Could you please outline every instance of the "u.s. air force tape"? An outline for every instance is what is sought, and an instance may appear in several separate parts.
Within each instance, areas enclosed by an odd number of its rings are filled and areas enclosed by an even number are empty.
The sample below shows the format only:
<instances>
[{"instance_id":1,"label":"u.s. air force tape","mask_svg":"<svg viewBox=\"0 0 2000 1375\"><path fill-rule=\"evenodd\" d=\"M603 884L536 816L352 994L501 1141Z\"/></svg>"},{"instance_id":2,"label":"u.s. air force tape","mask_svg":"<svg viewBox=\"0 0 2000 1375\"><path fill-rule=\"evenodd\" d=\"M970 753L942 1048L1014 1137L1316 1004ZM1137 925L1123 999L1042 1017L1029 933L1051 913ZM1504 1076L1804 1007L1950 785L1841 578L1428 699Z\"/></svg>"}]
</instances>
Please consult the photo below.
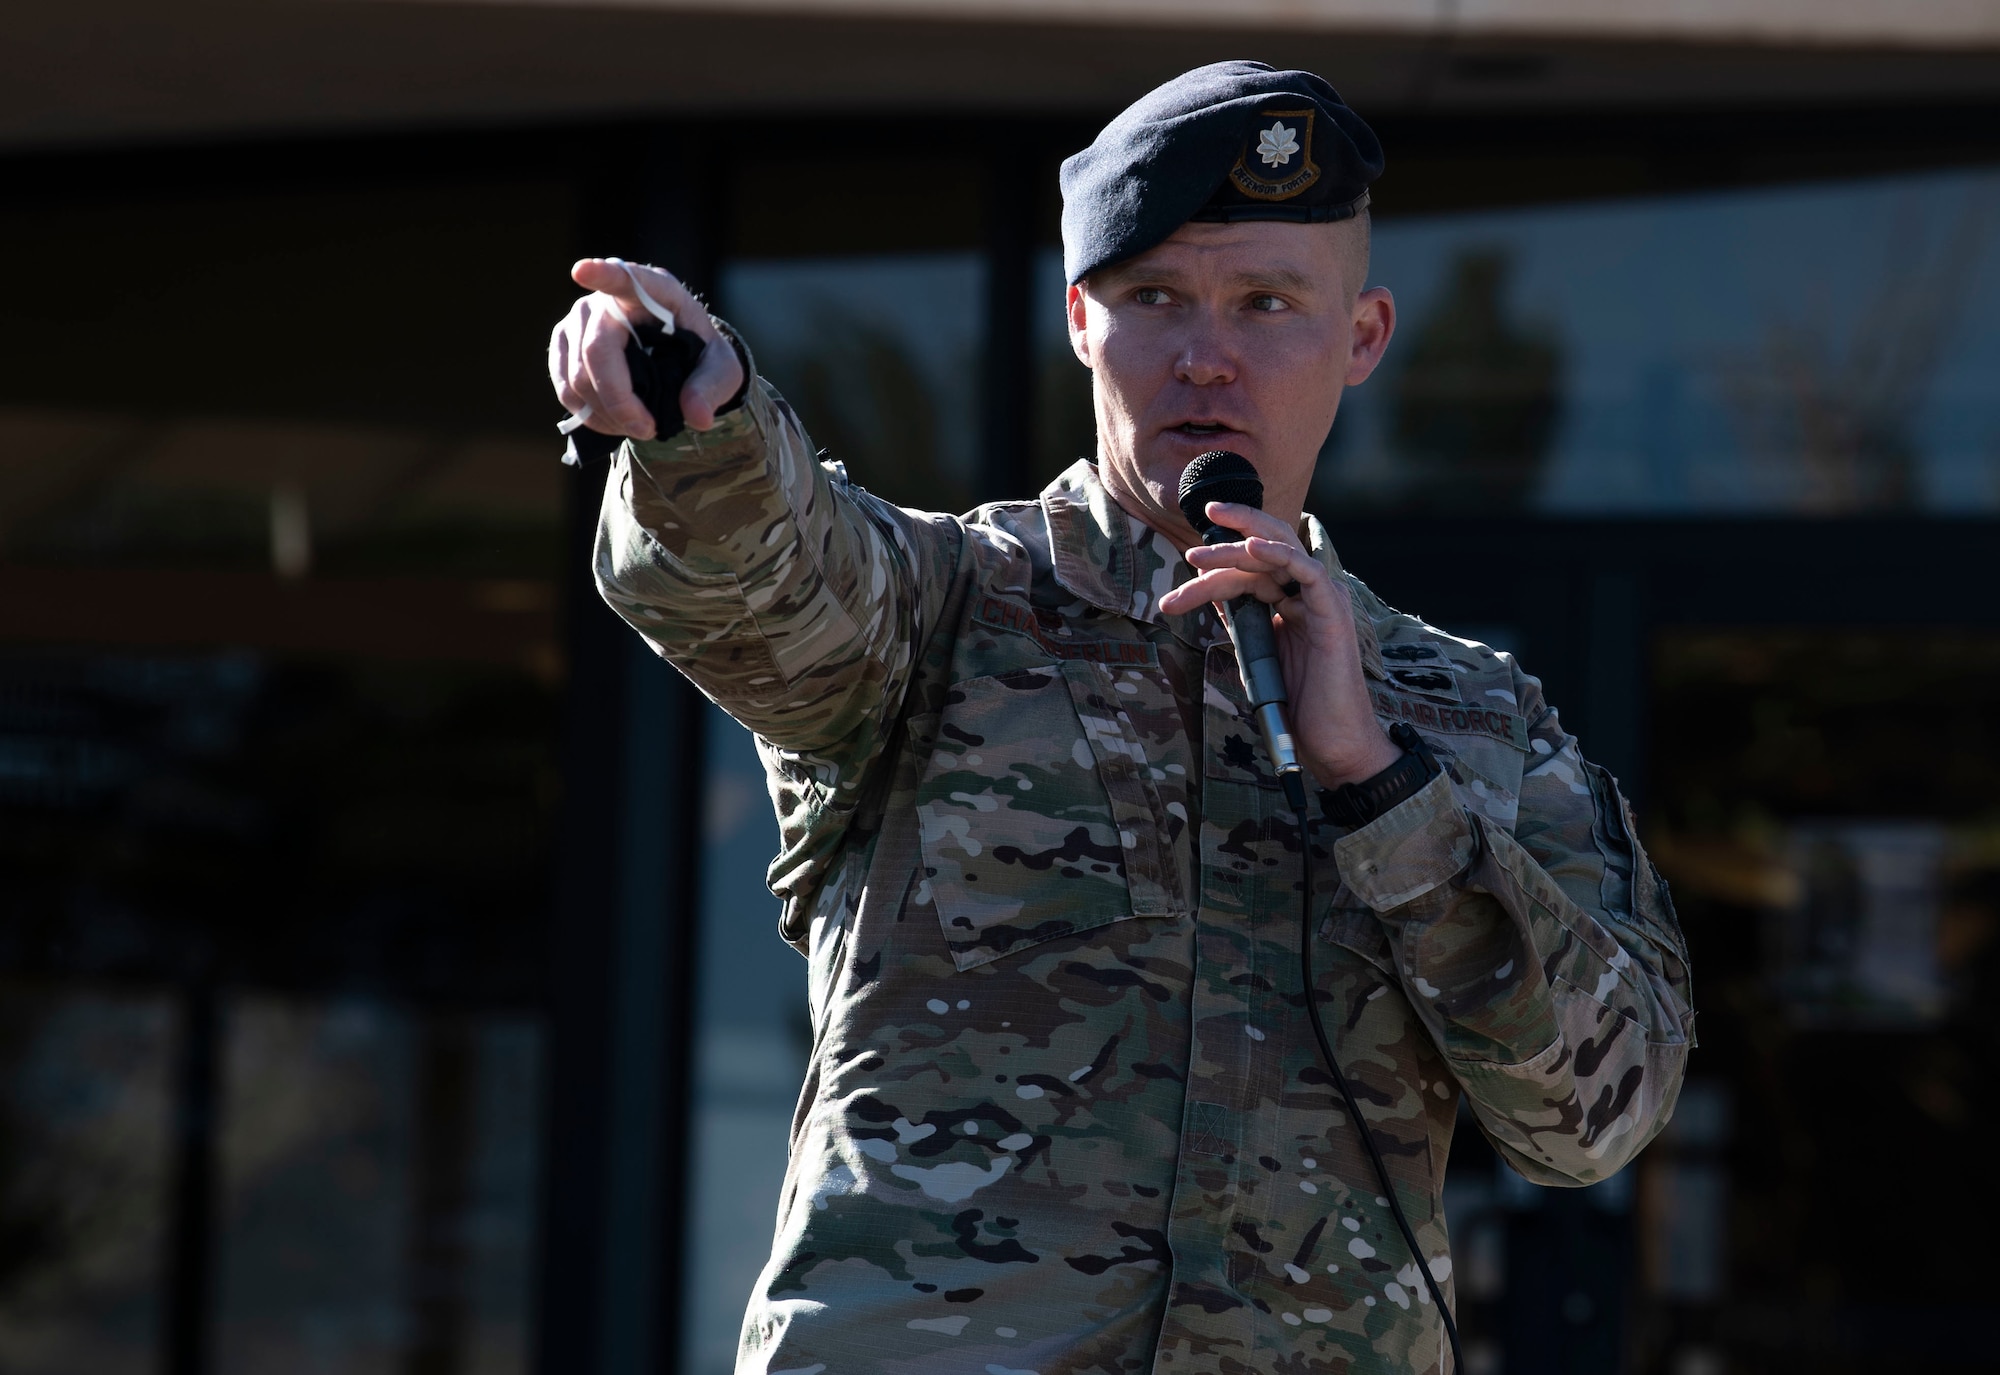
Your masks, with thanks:
<instances>
[{"instance_id":1,"label":"u.s. air force tape","mask_svg":"<svg viewBox=\"0 0 2000 1375\"><path fill-rule=\"evenodd\" d=\"M1495 708L1447 704L1393 693L1377 688L1372 693L1378 716L1392 722L1405 721L1421 730L1430 730L1442 733L1484 735L1499 740L1524 753L1530 749L1525 720L1518 715Z\"/></svg>"}]
</instances>

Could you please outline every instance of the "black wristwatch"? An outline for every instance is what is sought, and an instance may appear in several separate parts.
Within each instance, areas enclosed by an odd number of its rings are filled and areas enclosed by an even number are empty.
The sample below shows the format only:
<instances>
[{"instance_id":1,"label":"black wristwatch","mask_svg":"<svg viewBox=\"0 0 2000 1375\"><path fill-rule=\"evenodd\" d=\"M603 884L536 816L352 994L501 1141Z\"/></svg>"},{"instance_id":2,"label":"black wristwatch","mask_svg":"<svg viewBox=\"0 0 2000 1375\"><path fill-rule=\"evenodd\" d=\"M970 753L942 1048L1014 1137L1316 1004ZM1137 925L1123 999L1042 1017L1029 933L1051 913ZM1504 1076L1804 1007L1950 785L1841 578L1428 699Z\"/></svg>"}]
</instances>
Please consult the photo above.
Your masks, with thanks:
<instances>
[{"instance_id":1,"label":"black wristwatch","mask_svg":"<svg viewBox=\"0 0 2000 1375\"><path fill-rule=\"evenodd\" d=\"M1386 769L1360 782L1345 784L1336 789L1320 789L1319 798L1324 816L1351 829L1365 825L1417 793L1442 771L1419 733L1406 722L1398 722L1389 729L1390 739L1405 751L1404 756Z\"/></svg>"}]
</instances>

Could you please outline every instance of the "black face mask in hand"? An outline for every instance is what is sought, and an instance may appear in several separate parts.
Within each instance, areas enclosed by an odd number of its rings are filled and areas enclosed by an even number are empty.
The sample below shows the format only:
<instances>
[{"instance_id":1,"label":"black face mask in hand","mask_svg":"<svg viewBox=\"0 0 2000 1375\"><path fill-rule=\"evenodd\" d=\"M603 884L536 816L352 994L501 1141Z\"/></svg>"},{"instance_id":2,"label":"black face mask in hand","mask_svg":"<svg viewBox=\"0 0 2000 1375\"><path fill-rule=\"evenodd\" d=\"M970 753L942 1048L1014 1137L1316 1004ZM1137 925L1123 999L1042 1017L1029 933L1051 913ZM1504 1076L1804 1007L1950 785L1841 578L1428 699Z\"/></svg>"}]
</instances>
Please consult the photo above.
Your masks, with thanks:
<instances>
[{"instance_id":1,"label":"black face mask in hand","mask_svg":"<svg viewBox=\"0 0 2000 1375\"><path fill-rule=\"evenodd\" d=\"M624 352L635 396L655 418L657 435L664 439L685 427L679 401L681 389L701 358L705 341L688 329L669 332L655 320L638 325ZM607 461L623 441L621 437L602 434L585 427L572 430L563 461L574 466ZM718 415L740 404L740 394L719 410Z\"/></svg>"}]
</instances>

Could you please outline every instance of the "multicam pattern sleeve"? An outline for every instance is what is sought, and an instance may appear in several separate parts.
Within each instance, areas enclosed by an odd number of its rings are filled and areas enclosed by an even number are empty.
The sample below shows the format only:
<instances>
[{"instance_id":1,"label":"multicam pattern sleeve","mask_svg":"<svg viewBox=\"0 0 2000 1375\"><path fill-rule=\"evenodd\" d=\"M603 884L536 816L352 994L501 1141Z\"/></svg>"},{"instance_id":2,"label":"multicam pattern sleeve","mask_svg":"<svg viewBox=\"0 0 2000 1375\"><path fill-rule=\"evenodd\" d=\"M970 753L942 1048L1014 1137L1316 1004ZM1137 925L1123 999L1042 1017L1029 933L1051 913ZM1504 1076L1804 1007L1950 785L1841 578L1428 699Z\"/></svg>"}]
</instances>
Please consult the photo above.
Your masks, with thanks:
<instances>
[{"instance_id":1,"label":"multicam pattern sleeve","mask_svg":"<svg viewBox=\"0 0 2000 1375\"><path fill-rule=\"evenodd\" d=\"M1584 760L1533 678L1515 669L1513 694L1528 725L1529 756L1520 783L1517 823L1498 825L1450 768L1410 801L1337 841L1335 851L1343 878L1387 928L1404 991L1467 1095L1484 1133L1523 1176L1546 1185L1590 1184L1613 1174L1645 1145L1670 1118L1694 1032L1686 948L1663 882L1640 846L1632 814L1608 772Z\"/></svg>"},{"instance_id":2,"label":"multicam pattern sleeve","mask_svg":"<svg viewBox=\"0 0 2000 1375\"><path fill-rule=\"evenodd\" d=\"M743 405L706 432L685 429L663 440L623 444L607 481L594 557L595 581L607 602L711 699L757 735L779 808L783 849L771 869L771 887L790 907L816 884L843 829L835 822L858 805L888 742L920 650L954 584L964 536L956 519L904 511L850 485L837 465L821 464L805 429L783 398L746 366L753 379Z\"/></svg>"}]
</instances>

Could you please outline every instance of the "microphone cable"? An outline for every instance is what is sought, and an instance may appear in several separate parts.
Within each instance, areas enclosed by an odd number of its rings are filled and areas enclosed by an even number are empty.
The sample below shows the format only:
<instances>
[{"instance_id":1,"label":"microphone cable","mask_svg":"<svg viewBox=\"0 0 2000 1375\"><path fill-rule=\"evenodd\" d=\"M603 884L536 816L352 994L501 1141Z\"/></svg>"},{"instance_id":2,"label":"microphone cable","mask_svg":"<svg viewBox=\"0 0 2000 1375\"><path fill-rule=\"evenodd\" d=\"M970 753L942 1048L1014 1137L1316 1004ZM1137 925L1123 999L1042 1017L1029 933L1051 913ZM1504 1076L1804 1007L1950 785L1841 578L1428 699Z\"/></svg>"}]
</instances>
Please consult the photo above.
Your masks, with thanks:
<instances>
[{"instance_id":1,"label":"microphone cable","mask_svg":"<svg viewBox=\"0 0 2000 1375\"><path fill-rule=\"evenodd\" d=\"M1246 596L1223 607L1247 696L1286 798L1298 819L1303 865L1304 891L1300 935L1300 967L1306 1012L1322 1059L1361 1138L1399 1230L1441 1316L1452 1353L1454 1372L1463 1375L1464 1365L1454 1318L1406 1217L1383 1158L1331 1046L1317 1004L1312 962L1314 877L1312 859L1313 826L1300 762L1284 715L1285 689L1268 610ZM1199 455L1184 468L1178 483L1178 501L1184 517L1205 542L1229 542L1237 533L1219 526L1205 513L1209 502L1227 502L1262 510L1263 484L1253 463L1233 451L1214 450Z\"/></svg>"},{"instance_id":2,"label":"microphone cable","mask_svg":"<svg viewBox=\"0 0 2000 1375\"><path fill-rule=\"evenodd\" d=\"M1399 1230L1439 1312L1452 1353L1452 1371L1462 1375L1465 1367L1454 1317L1402 1207L1383 1158L1349 1082L1334 1053L1317 1004L1312 948L1317 936L1313 922L1314 895L1313 822L1307 804L1304 782L1296 772L1281 775L1285 793L1299 821L1304 884L1300 934L1300 969L1306 1012L1322 1060L1361 1138Z\"/></svg>"}]
</instances>

